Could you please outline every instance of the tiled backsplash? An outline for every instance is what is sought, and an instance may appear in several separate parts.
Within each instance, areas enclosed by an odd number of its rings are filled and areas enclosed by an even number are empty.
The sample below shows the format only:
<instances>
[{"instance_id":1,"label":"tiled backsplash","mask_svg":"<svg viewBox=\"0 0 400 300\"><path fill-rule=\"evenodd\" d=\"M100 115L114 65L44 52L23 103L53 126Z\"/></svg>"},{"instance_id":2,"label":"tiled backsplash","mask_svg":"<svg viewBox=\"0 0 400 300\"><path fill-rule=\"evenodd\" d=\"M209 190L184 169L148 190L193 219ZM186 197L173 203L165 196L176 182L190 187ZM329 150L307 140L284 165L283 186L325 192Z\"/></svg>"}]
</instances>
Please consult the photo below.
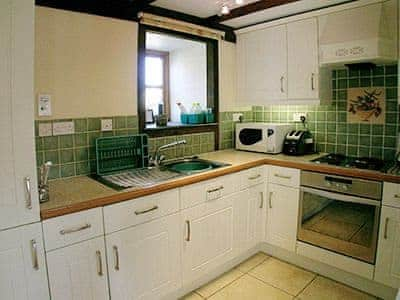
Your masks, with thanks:
<instances>
[{"instance_id":1,"label":"tiled backsplash","mask_svg":"<svg viewBox=\"0 0 400 300\"><path fill-rule=\"evenodd\" d=\"M236 113L242 113L244 118L243 119L244 122L249 122L253 121L253 112L251 111L238 111L234 112L221 112L219 115L220 124L219 127L220 133L219 131L220 137L220 149L228 149L233 148L235 147L234 142L235 126L235 122L233 122L233 114Z\"/></svg>"},{"instance_id":2,"label":"tiled backsplash","mask_svg":"<svg viewBox=\"0 0 400 300\"><path fill-rule=\"evenodd\" d=\"M54 120L50 122L70 121L74 121L75 133L70 135L66 135L43 137L39 137L38 130L39 123L47 123L51 121L35 121L37 165L39 166L46 161L53 161L53 166L50 172L50 179L89 174L95 172L96 167L95 146L95 141L98 137L134 134L138 134L138 121L137 116L119 116L117 117L104 117L107 119L113 118L113 131L101 131L101 118L91 118ZM181 136L174 136L149 139L149 150L152 154L156 147L180 139L186 139L188 144L167 150L163 153L167 158L171 158L198 154L215 150L214 133L201 133Z\"/></svg>"},{"instance_id":3,"label":"tiled backsplash","mask_svg":"<svg viewBox=\"0 0 400 300\"><path fill-rule=\"evenodd\" d=\"M291 105L253 106L253 120L257 122L291 122L294 112L307 112L308 127L314 135L318 151L327 152L336 152L356 156L370 156L389 160L394 158L396 147L396 140L399 129L399 109L397 97L397 65L376 66L373 70L359 71L350 71L346 69L334 70L332 76L333 89L332 94L332 101L330 105L299 106ZM357 124L347 123L347 87L386 87L386 121L384 125ZM298 129L303 125L297 124Z\"/></svg>"}]
</instances>

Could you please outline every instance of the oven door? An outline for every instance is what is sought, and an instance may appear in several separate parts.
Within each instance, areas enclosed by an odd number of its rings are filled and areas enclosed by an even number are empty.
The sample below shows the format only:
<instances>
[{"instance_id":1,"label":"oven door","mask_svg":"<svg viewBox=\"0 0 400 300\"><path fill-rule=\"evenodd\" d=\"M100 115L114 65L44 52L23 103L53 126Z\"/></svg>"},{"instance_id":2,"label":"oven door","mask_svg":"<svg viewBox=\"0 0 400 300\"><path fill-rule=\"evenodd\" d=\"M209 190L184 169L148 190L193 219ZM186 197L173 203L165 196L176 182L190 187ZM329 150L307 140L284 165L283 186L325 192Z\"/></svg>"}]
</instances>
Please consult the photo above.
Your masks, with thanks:
<instances>
[{"instance_id":1,"label":"oven door","mask_svg":"<svg viewBox=\"0 0 400 300\"><path fill-rule=\"evenodd\" d=\"M299 212L298 240L319 247L352 257L371 264L375 264L375 258L377 241L378 227L380 215L380 201L357 197L305 187L301 187L301 198Z\"/></svg>"}]
</instances>

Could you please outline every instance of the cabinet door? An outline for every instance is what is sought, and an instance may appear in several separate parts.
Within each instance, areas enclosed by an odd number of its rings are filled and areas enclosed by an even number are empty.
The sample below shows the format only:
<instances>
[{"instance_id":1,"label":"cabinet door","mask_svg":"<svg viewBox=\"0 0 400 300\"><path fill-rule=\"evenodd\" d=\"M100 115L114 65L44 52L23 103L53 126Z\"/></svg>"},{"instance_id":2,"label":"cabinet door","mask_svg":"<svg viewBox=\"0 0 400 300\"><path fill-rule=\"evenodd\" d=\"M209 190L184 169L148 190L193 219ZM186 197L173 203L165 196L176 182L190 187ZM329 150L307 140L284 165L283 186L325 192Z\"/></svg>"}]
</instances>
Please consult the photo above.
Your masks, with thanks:
<instances>
[{"instance_id":1,"label":"cabinet door","mask_svg":"<svg viewBox=\"0 0 400 300\"><path fill-rule=\"evenodd\" d=\"M287 48L286 29L285 25L265 29L252 31L247 33L240 34L238 37L238 100L244 104L264 104L273 102L277 100L286 100L287 96Z\"/></svg>"},{"instance_id":2,"label":"cabinet door","mask_svg":"<svg viewBox=\"0 0 400 300\"><path fill-rule=\"evenodd\" d=\"M48 272L50 287L50 291L52 299L57 300L61 299L70 300L86 300L109 299L107 275L107 269L105 259L105 249L103 236L93 239L66 247L51 251L47 253Z\"/></svg>"},{"instance_id":3,"label":"cabinet door","mask_svg":"<svg viewBox=\"0 0 400 300\"><path fill-rule=\"evenodd\" d=\"M238 250L241 253L255 246L259 243L264 240L266 224L266 214L267 214L265 198L266 190L266 182L252 187L237 194L234 198L234 203L235 219L234 226L235 246Z\"/></svg>"},{"instance_id":4,"label":"cabinet door","mask_svg":"<svg viewBox=\"0 0 400 300\"><path fill-rule=\"evenodd\" d=\"M34 141L33 100L33 58L34 0L1 0L0 5L0 126L0 166L0 229L8 228L39 221L39 206L37 193L36 166Z\"/></svg>"},{"instance_id":5,"label":"cabinet door","mask_svg":"<svg viewBox=\"0 0 400 300\"><path fill-rule=\"evenodd\" d=\"M299 189L282 186L275 184L269 184L268 186L267 231L266 239L268 243L291 251L295 251L298 220L299 198L300 194Z\"/></svg>"},{"instance_id":6,"label":"cabinet door","mask_svg":"<svg viewBox=\"0 0 400 300\"><path fill-rule=\"evenodd\" d=\"M307 100L318 99L318 45L318 31L316 18L311 18L287 24L288 48L288 96L289 100L298 99L305 99Z\"/></svg>"},{"instance_id":7,"label":"cabinet door","mask_svg":"<svg viewBox=\"0 0 400 300\"><path fill-rule=\"evenodd\" d=\"M107 256L109 270L111 299L161 299L170 292L177 290L181 287L181 278L180 229L180 219L179 214L175 214L166 217L120 231L106 236Z\"/></svg>"},{"instance_id":8,"label":"cabinet door","mask_svg":"<svg viewBox=\"0 0 400 300\"><path fill-rule=\"evenodd\" d=\"M232 195L212 201L209 201L189 209L182 211L182 230L181 239L183 242L183 251L182 255L183 263L183 274L184 284L189 283L207 274L214 269L233 258L234 254L233 233L233 223L234 219L233 208L233 202Z\"/></svg>"},{"instance_id":9,"label":"cabinet door","mask_svg":"<svg viewBox=\"0 0 400 300\"><path fill-rule=\"evenodd\" d=\"M389 286L396 288L400 288L400 209L383 206L382 208L380 230L379 235L377 257L375 271L375 280Z\"/></svg>"},{"instance_id":10,"label":"cabinet door","mask_svg":"<svg viewBox=\"0 0 400 300\"><path fill-rule=\"evenodd\" d=\"M47 277L43 244L42 232L40 223L28 225L0 232L0 289L1 299L14 300L38 300L49 299Z\"/></svg>"}]
</instances>

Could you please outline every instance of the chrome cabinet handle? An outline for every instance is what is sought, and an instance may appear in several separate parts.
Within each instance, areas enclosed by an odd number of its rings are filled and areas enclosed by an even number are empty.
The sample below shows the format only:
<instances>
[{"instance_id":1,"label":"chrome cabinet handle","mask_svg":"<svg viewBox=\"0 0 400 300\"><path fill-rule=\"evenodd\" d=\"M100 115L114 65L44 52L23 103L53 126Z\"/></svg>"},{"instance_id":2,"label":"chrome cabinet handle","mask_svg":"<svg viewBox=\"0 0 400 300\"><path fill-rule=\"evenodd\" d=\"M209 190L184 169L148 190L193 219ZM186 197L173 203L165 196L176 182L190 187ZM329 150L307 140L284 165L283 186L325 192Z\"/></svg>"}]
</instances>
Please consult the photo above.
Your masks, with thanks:
<instances>
[{"instance_id":1,"label":"chrome cabinet handle","mask_svg":"<svg viewBox=\"0 0 400 300\"><path fill-rule=\"evenodd\" d=\"M25 184L26 196L26 206L28 209L32 209L32 203L31 186L30 177L25 177L24 180Z\"/></svg>"},{"instance_id":2,"label":"chrome cabinet handle","mask_svg":"<svg viewBox=\"0 0 400 300\"><path fill-rule=\"evenodd\" d=\"M314 91L315 90L314 81L315 74L313 73L311 73L311 90Z\"/></svg>"},{"instance_id":3,"label":"chrome cabinet handle","mask_svg":"<svg viewBox=\"0 0 400 300\"><path fill-rule=\"evenodd\" d=\"M101 253L98 249L96 252L97 262L97 272L99 276L103 276L103 271L102 260Z\"/></svg>"},{"instance_id":4,"label":"chrome cabinet handle","mask_svg":"<svg viewBox=\"0 0 400 300\"><path fill-rule=\"evenodd\" d=\"M82 226L74 228L67 229L63 229L58 232L62 235L68 234L80 231L91 228L91 224L89 223L87 223Z\"/></svg>"},{"instance_id":5,"label":"chrome cabinet handle","mask_svg":"<svg viewBox=\"0 0 400 300\"><path fill-rule=\"evenodd\" d=\"M264 193L262 192L260 192L260 204L259 208L262 209L264 205Z\"/></svg>"},{"instance_id":6,"label":"chrome cabinet handle","mask_svg":"<svg viewBox=\"0 0 400 300\"><path fill-rule=\"evenodd\" d=\"M39 270L38 256L37 249L37 244L35 239L33 239L30 241L31 251L32 259L32 263L33 269L38 270Z\"/></svg>"},{"instance_id":7,"label":"chrome cabinet handle","mask_svg":"<svg viewBox=\"0 0 400 300\"><path fill-rule=\"evenodd\" d=\"M119 254L118 247L114 245L113 247L115 262L114 269L118 271L120 269Z\"/></svg>"},{"instance_id":8,"label":"chrome cabinet handle","mask_svg":"<svg viewBox=\"0 0 400 300\"><path fill-rule=\"evenodd\" d=\"M261 174L259 174L255 175L247 178L250 180L254 180L257 179L261 177Z\"/></svg>"},{"instance_id":9,"label":"chrome cabinet handle","mask_svg":"<svg viewBox=\"0 0 400 300\"><path fill-rule=\"evenodd\" d=\"M389 220L388 216L385 220L384 233L384 239L386 240L388 237L388 226Z\"/></svg>"},{"instance_id":10,"label":"chrome cabinet handle","mask_svg":"<svg viewBox=\"0 0 400 300\"><path fill-rule=\"evenodd\" d=\"M213 189L207 190L207 193L211 193L224 189L224 185L223 187L222 185L218 187Z\"/></svg>"},{"instance_id":11,"label":"chrome cabinet handle","mask_svg":"<svg viewBox=\"0 0 400 300\"><path fill-rule=\"evenodd\" d=\"M291 179L292 177L293 176L289 176L278 174L275 173L274 176L280 178L287 179Z\"/></svg>"},{"instance_id":12,"label":"chrome cabinet handle","mask_svg":"<svg viewBox=\"0 0 400 300\"><path fill-rule=\"evenodd\" d=\"M284 93L283 81L284 81L284 76L281 76L280 81L281 86L280 91L281 89L281 93Z\"/></svg>"},{"instance_id":13,"label":"chrome cabinet handle","mask_svg":"<svg viewBox=\"0 0 400 300\"><path fill-rule=\"evenodd\" d=\"M135 215L139 215L151 212L152 211L157 210L159 207L156 205L154 205L154 206L146 210L140 211L135 211Z\"/></svg>"},{"instance_id":14,"label":"chrome cabinet handle","mask_svg":"<svg viewBox=\"0 0 400 300\"><path fill-rule=\"evenodd\" d=\"M272 209L272 200L273 192L270 192L269 195L269 208Z\"/></svg>"},{"instance_id":15,"label":"chrome cabinet handle","mask_svg":"<svg viewBox=\"0 0 400 300\"><path fill-rule=\"evenodd\" d=\"M188 220L185 221L187 228L187 235L185 239L186 241L190 241L191 239L191 230L190 221Z\"/></svg>"}]
</instances>

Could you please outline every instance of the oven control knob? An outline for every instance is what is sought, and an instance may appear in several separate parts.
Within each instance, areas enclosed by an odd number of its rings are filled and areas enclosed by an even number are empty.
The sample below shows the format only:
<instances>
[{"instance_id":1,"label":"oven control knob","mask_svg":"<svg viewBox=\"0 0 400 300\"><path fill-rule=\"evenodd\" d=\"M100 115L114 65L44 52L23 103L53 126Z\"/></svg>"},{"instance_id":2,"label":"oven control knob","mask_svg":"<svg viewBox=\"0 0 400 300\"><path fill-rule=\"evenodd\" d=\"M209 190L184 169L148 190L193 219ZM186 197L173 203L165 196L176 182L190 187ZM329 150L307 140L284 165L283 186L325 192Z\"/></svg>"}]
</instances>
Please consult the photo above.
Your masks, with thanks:
<instances>
[{"instance_id":1,"label":"oven control knob","mask_svg":"<svg viewBox=\"0 0 400 300\"><path fill-rule=\"evenodd\" d=\"M330 181L326 181L325 183L327 187L331 187L332 185Z\"/></svg>"},{"instance_id":2,"label":"oven control knob","mask_svg":"<svg viewBox=\"0 0 400 300\"><path fill-rule=\"evenodd\" d=\"M342 188L343 190L347 191L348 190L348 186L347 185L343 185Z\"/></svg>"},{"instance_id":3,"label":"oven control knob","mask_svg":"<svg viewBox=\"0 0 400 300\"><path fill-rule=\"evenodd\" d=\"M340 184L338 183L336 183L336 187L339 188L340 188Z\"/></svg>"}]
</instances>

